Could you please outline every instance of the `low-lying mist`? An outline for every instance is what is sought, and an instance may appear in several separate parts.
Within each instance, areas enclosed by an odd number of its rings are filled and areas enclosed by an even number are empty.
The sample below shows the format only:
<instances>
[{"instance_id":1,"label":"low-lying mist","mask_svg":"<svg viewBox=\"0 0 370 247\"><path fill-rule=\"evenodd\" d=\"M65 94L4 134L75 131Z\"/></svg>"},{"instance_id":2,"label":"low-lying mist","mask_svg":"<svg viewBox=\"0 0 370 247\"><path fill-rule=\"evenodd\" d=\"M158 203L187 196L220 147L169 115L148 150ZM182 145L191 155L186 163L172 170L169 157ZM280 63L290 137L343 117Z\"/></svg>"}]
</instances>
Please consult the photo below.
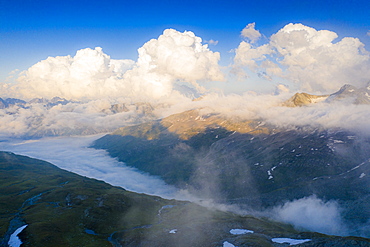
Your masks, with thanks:
<instances>
[{"instance_id":1,"label":"low-lying mist","mask_svg":"<svg viewBox=\"0 0 370 247\"><path fill-rule=\"evenodd\" d=\"M274 207L270 213L273 219L292 224L298 228L319 232L331 235L341 235L343 236L348 234L348 230L343 221L341 214L341 206L335 201L329 201L325 202L314 195L302 198L284 203L283 205Z\"/></svg>"},{"instance_id":2,"label":"low-lying mist","mask_svg":"<svg viewBox=\"0 0 370 247\"><path fill-rule=\"evenodd\" d=\"M176 188L166 184L159 178L145 174L136 169L131 168L111 157L103 150L88 148L92 141L100 137L102 135L94 135L96 136L76 137L50 138L45 138L37 140L21 141L16 141L12 140L0 142L0 150L13 152L17 154L23 155L47 161L65 170L73 172L86 177L102 180L112 185L121 187L134 192L160 196L164 198L177 198L181 195Z\"/></svg>"}]
</instances>

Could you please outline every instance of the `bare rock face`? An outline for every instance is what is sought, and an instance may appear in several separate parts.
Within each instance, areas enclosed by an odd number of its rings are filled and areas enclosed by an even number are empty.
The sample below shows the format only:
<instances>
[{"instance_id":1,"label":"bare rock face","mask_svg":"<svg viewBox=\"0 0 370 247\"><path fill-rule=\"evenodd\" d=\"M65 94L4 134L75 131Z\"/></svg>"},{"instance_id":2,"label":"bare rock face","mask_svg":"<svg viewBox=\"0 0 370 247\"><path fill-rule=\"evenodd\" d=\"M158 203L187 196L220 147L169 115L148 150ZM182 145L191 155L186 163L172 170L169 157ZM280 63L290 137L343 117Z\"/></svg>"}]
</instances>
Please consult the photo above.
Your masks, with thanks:
<instances>
[{"instance_id":1,"label":"bare rock face","mask_svg":"<svg viewBox=\"0 0 370 247\"><path fill-rule=\"evenodd\" d=\"M320 102L325 101L328 97L328 95L322 95L316 96L318 95L313 95L306 93L297 93L289 99L283 103L283 106L292 107L303 106Z\"/></svg>"}]
</instances>

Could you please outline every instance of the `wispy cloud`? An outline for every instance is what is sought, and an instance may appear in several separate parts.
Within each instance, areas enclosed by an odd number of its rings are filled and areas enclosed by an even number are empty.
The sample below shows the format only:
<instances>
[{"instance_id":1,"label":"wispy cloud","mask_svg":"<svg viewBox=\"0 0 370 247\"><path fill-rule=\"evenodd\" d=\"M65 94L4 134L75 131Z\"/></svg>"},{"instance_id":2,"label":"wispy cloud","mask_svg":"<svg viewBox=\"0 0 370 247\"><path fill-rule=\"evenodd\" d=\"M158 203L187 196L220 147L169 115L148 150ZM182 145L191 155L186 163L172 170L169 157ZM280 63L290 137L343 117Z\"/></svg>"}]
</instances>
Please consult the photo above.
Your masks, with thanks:
<instances>
[{"instance_id":1,"label":"wispy cloud","mask_svg":"<svg viewBox=\"0 0 370 247\"><path fill-rule=\"evenodd\" d=\"M14 78L17 78L17 74L18 75L20 71L19 69L14 69L16 70L11 71L8 75L5 80L5 82L8 82L13 81Z\"/></svg>"},{"instance_id":2,"label":"wispy cloud","mask_svg":"<svg viewBox=\"0 0 370 247\"><path fill-rule=\"evenodd\" d=\"M207 41L206 39L205 43L207 43L211 45L216 45L220 42L218 40L214 40L212 39Z\"/></svg>"},{"instance_id":3,"label":"wispy cloud","mask_svg":"<svg viewBox=\"0 0 370 247\"><path fill-rule=\"evenodd\" d=\"M310 230L328 234L337 235L344 235L348 232L342 220L340 213L340 207L338 203L334 201L330 201L326 202L320 199L315 196L309 196L311 197L306 197L286 203L282 206L275 207L273 211L274 218L294 225L297 227Z\"/></svg>"}]
</instances>

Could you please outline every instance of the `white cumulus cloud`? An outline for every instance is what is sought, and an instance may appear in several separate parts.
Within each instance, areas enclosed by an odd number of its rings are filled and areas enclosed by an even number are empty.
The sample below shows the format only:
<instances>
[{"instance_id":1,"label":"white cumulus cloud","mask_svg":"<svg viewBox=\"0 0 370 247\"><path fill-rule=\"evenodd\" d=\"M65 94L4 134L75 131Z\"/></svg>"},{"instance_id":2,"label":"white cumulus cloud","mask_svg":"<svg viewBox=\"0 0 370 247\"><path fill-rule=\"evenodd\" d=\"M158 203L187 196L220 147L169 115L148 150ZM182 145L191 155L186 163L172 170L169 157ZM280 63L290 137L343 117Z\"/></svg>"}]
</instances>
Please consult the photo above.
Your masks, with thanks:
<instances>
[{"instance_id":1,"label":"white cumulus cloud","mask_svg":"<svg viewBox=\"0 0 370 247\"><path fill-rule=\"evenodd\" d=\"M182 33L172 29L166 29L158 39L153 39L144 44L138 51L139 55L137 62L125 59L121 60L112 59L98 47L94 49L87 48L77 51L75 56L64 56L50 57L37 63L22 73L15 85L3 84L2 95L26 99L38 97L51 98L56 96L74 100L125 97L131 97L139 100L156 98L167 96L171 93L176 82L192 84L198 90L202 90L197 81L218 81L223 80L223 75L220 70L218 63L220 59L220 53L209 50L207 45L202 45L202 39L198 37L192 32L187 31Z\"/></svg>"},{"instance_id":2,"label":"white cumulus cloud","mask_svg":"<svg viewBox=\"0 0 370 247\"><path fill-rule=\"evenodd\" d=\"M177 80L187 82L193 84L196 88L201 89L197 82L198 80L216 81L223 80L223 76L218 65L220 58L220 54L209 50L207 45L202 45L202 38L195 36L194 32L186 31L182 33L172 29L166 29L159 38L150 40L139 49L139 59L137 63L137 68L127 73L127 77L133 76L140 79L143 74L147 76L148 85L153 85L162 86L164 90L171 90L173 83Z\"/></svg>"},{"instance_id":3,"label":"white cumulus cloud","mask_svg":"<svg viewBox=\"0 0 370 247\"><path fill-rule=\"evenodd\" d=\"M122 88L120 78L125 71L133 67L135 61L129 60L114 60L104 53L100 47L93 49L88 48L79 50L73 57L67 56L48 57L48 58L39 62L31 67L18 78L18 84L9 88L9 92L20 98L26 98L26 99L39 97L50 98L57 96L69 99L90 99L102 97L109 95L119 95L118 89Z\"/></svg>"},{"instance_id":4,"label":"white cumulus cloud","mask_svg":"<svg viewBox=\"0 0 370 247\"><path fill-rule=\"evenodd\" d=\"M276 76L283 78L296 84L299 90L327 93L336 90L346 83L361 87L370 80L370 56L369 52L365 50L364 45L359 39L355 38L347 37L337 42L334 40L339 36L335 33L327 30L319 30L300 24L289 24L271 36L269 42L261 46L255 47L249 42L243 41L238 47L234 61L234 66L239 67L247 67L253 71L262 71L267 74L269 78Z\"/></svg>"}]
</instances>

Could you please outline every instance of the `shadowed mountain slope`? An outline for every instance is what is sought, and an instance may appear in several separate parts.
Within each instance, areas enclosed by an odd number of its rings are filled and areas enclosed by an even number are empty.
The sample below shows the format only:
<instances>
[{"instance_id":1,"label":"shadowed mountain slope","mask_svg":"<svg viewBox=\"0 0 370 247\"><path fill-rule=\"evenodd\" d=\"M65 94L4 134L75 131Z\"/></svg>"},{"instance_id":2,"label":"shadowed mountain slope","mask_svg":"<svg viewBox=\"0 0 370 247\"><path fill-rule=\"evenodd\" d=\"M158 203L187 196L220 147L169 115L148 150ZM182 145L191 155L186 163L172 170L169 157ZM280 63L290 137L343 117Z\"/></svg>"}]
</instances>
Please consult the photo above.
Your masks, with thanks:
<instances>
[{"instance_id":1,"label":"shadowed mountain slope","mask_svg":"<svg viewBox=\"0 0 370 247\"><path fill-rule=\"evenodd\" d=\"M194 110L171 116L162 120L139 125L121 128L112 134L104 136L94 143L93 147L105 149L114 157L127 164L154 175L161 176L166 182L188 190L204 198L212 199L222 203L233 203L246 208L258 210L282 204L287 201L314 195L326 200L337 200L344 207L343 216L349 225L358 225L365 226L370 218L370 139L341 129L326 130L309 127L290 129L275 128L265 125L260 121L245 121L229 120L216 113L203 115L201 111ZM364 234L356 232L352 234ZM370 234L366 229L366 234Z\"/></svg>"}]
</instances>

